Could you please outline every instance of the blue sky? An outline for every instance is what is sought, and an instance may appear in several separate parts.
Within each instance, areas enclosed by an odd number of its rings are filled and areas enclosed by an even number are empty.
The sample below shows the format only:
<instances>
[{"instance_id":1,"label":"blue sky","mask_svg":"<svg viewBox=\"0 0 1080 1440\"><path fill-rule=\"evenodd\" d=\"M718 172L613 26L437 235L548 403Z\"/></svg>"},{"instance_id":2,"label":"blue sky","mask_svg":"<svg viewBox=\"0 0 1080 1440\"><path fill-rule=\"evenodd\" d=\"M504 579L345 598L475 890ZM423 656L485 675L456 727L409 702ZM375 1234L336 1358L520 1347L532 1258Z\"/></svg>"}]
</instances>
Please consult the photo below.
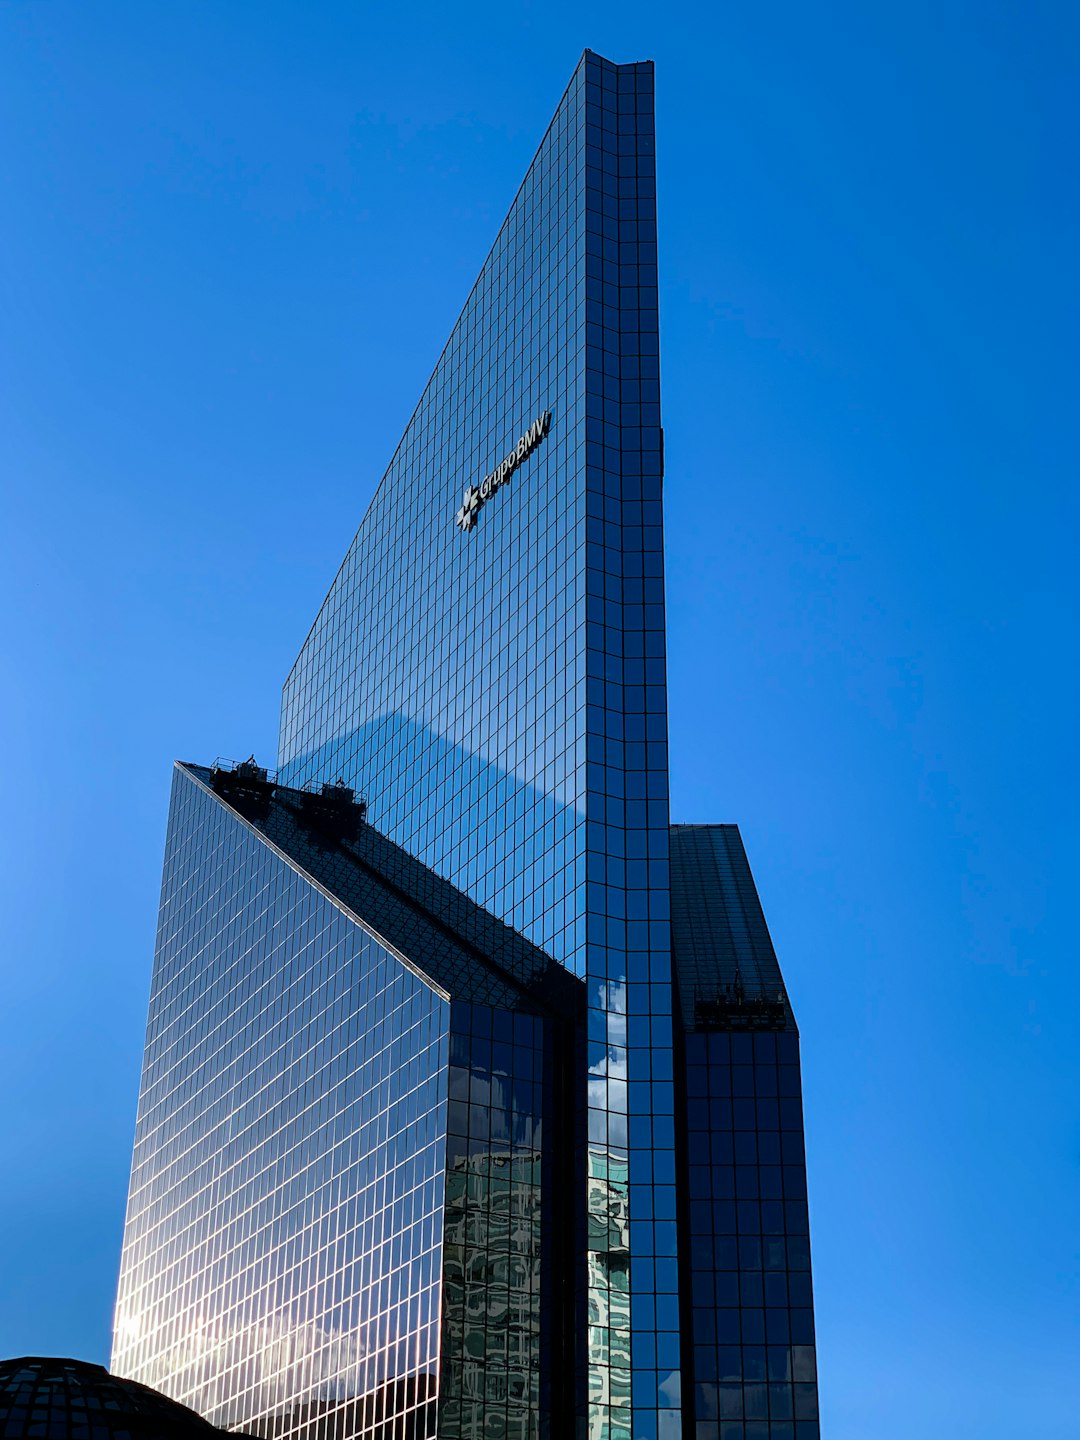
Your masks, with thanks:
<instances>
[{"instance_id":1,"label":"blue sky","mask_svg":"<svg viewBox=\"0 0 1080 1440\"><path fill-rule=\"evenodd\" d=\"M107 1361L172 759L274 753L279 688L582 49L656 60L674 818L739 821L802 1026L824 1428L828 1440L1076 1436L1080 1155L1076 947L1066 901L1075 868L1078 139L1076 7L1044 4L498 5L7 3L0 4L0 599L5 822L0 833L0 1094L4 1099L0 1239L0 1354L60 1353Z\"/></svg>"}]
</instances>

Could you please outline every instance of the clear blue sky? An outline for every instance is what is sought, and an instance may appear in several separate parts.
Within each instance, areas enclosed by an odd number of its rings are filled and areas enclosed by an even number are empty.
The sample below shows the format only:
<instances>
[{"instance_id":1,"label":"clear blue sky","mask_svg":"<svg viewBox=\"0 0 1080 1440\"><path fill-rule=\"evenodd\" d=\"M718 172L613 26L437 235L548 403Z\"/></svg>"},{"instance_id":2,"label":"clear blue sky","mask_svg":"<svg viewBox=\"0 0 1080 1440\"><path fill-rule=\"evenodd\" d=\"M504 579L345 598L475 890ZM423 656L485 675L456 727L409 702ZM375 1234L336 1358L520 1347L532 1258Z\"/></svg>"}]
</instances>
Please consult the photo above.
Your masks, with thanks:
<instances>
[{"instance_id":1,"label":"clear blue sky","mask_svg":"<svg viewBox=\"0 0 1080 1440\"><path fill-rule=\"evenodd\" d=\"M565 5L161 4L0 2L0 412L3 824L0 834L0 1354L61 1353L106 1361L140 1062L171 760L275 753L278 690L582 48L657 62L674 818L740 822L802 1026L825 1440L1070 1440L1078 1434L1079 985L1069 891L1075 874L1079 11L1070 4Z\"/></svg>"}]
</instances>

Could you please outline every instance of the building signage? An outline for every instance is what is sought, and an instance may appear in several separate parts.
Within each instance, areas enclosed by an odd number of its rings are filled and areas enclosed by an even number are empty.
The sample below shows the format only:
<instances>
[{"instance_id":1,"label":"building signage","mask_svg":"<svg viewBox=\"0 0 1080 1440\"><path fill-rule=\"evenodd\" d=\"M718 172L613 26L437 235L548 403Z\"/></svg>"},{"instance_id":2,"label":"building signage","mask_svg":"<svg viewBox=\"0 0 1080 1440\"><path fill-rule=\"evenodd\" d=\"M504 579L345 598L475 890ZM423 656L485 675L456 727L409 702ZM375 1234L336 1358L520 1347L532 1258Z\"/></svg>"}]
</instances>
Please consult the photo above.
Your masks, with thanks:
<instances>
[{"instance_id":1,"label":"building signage","mask_svg":"<svg viewBox=\"0 0 1080 1440\"><path fill-rule=\"evenodd\" d=\"M490 474L486 475L479 485L470 485L465 491L462 505L455 517L456 523L464 533L475 525L480 508L510 476L511 474L538 445L549 428L550 412L545 409L519 438L516 444Z\"/></svg>"}]
</instances>

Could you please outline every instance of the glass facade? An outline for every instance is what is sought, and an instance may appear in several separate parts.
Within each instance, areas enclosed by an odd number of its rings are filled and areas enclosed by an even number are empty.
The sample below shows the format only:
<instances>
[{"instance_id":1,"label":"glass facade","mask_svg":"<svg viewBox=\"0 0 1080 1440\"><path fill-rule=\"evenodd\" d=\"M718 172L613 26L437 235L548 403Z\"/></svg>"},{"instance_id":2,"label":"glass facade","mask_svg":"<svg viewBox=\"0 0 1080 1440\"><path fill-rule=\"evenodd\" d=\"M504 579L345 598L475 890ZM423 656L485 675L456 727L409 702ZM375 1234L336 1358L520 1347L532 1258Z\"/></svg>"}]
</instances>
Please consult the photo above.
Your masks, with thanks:
<instances>
[{"instance_id":1,"label":"glass facade","mask_svg":"<svg viewBox=\"0 0 1080 1440\"><path fill-rule=\"evenodd\" d=\"M803 1351L788 1353L788 1415L768 1409L763 1421L798 1431L723 1428L759 1425L751 1339L740 1338L740 1380L719 1377L723 1357L687 1296L707 1272L718 1295L721 1211L713 1213L706 1267L701 1205L715 1196L696 1159L701 1075L746 1040L762 1044L761 1085L790 1083L793 1028L752 1023L716 998L725 956L711 930L733 925L740 884L669 823L657 277L653 65L617 65L585 52L283 690L278 770L177 767L118 1310L114 1367L249 1433L615 1440L811 1440ZM772 1156L763 1106L755 1154ZM793 1210L784 1271L800 1255ZM790 1150L782 1113L772 1131Z\"/></svg>"},{"instance_id":2,"label":"glass facade","mask_svg":"<svg viewBox=\"0 0 1080 1440\"><path fill-rule=\"evenodd\" d=\"M551 1139L543 1130L546 1026L541 1018L455 1002L449 1097L449 1145L444 1246L444 1312L439 1434L457 1437L507 1436L507 1440L530 1440L552 1416L552 1352L557 1341L551 1321L551 1291L557 1280L547 1259L553 1219L545 1204L545 1172L552 1166ZM553 1074L549 1055L546 1082L551 1087Z\"/></svg>"},{"instance_id":3,"label":"glass facade","mask_svg":"<svg viewBox=\"0 0 1080 1440\"><path fill-rule=\"evenodd\" d=\"M245 1429L268 1415L307 1417L355 1395L380 1396L403 1377L419 1377L409 1399L419 1407L433 1390L437 1363L446 1136L445 1096L450 1012L449 999L377 940L189 772L178 767L173 789L156 955L116 1316L113 1368L191 1406L217 1425Z\"/></svg>"},{"instance_id":4,"label":"glass facade","mask_svg":"<svg viewBox=\"0 0 1080 1440\"><path fill-rule=\"evenodd\" d=\"M585 459L585 62L576 72L284 688L279 763L281 778L292 785L342 778L367 796L377 828L580 976L585 974ZM550 414L545 435L484 504L467 532L455 522L464 492L491 473L544 410Z\"/></svg>"},{"instance_id":5,"label":"glass facade","mask_svg":"<svg viewBox=\"0 0 1080 1440\"><path fill-rule=\"evenodd\" d=\"M619 65L585 54L284 689L279 766L289 784L344 779L367 795L378 828L588 982L587 1197L617 1190L635 1261L612 1270L607 1251L589 1250L578 1278L594 1334L578 1352L579 1385L590 1436L630 1440L632 1404L640 1440L673 1440L679 1430L679 1350L667 853L668 830L653 65ZM456 521L459 496L500 469L509 449L546 412L545 433L464 525ZM641 1358L632 1384L628 1344L609 1344L610 1312L626 1313L637 1293L631 1319Z\"/></svg>"},{"instance_id":6,"label":"glass facade","mask_svg":"<svg viewBox=\"0 0 1080 1440\"><path fill-rule=\"evenodd\" d=\"M250 764L230 770L179 764L176 770L116 1324L114 1367L190 1405L218 1425L266 1436L425 1435L535 1437L572 1426L573 1388L566 1380L574 1326L574 1292L562 1278L572 1266L574 1128L573 1073L584 1000L581 982L371 828L348 790L293 791Z\"/></svg>"},{"instance_id":7,"label":"glass facade","mask_svg":"<svg viewBox=\"0 0 1080 1440\"><path fill-rule=\"evenodd\" d=\"M737 827L733 825L672 826L672 908L675 968L680 998L679 1112L685 1151L683 1159L685 1382L693 1390L694 1440L819 1440L815 1349L798 1033Z\"/></svg>"}]
</instances>

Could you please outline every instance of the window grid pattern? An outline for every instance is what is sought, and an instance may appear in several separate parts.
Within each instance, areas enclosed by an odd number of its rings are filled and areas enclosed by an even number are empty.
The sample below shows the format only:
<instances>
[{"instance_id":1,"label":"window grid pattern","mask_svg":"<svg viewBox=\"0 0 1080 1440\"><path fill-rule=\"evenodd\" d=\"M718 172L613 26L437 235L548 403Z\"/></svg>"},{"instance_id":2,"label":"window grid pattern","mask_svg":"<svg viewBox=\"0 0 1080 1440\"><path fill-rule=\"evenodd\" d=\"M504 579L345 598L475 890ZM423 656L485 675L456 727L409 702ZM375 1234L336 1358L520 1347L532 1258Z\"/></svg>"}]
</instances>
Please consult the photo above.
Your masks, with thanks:
<instances>
[{"instance_id":1,"label":"window grid pattern","mask_svg":"<svg viewBox=\"0 0 1080 1440\"><path fill-rule=\"evenodd\" d=\"M685 1408L691 1440L819 1440L813 1310L798 1033L737 825L675 825L671 831L671 895L675 969L681 1001L679 1096L686 1183L682 1219L689 1237L682 1248Z\"/></svg>"},{"instance_id":2,"label":"window grid pattern","mask_svg":"<svg viewBox=\"0 0 1080 1440\"><path fill-rule=\"evenodd\" d=\"M343 777L366 795L374 825L578 975L584 975L584 275L583 66L575 74L284 688L278 775L288 785ZM546 435L480 510L474 527L463 533L454 520L465 490L489 474L544 411L551 412Z\"/></svg>"},{"instance_id":3,"label":"window grid pattern","mask_svg":"<svg viewBox=\"0 0 1080 1440\"><path fill-rule=\"evenodd\" d=\"M589 1045L588 1186L590 1211L588 1267L589 1375L588 1434L594 1440L677 1440L682 1426L678 1290L668 850L667 749L653 65L616 66L590 55L586 72L586 379L587 973Z\"/></svg>"},{"instance_id":4,"label":"window grid pattern","mask_svg":"<svg viewBox=\"0 0 1080 1440\"><path fill-rule=\"evenodd\" d=\"M667 777L652 65L615 66L586 53L289 679L283 697L280 779L291 785L342 777L368 796L373 824L589 983L588 1147L580 1175L610 1248L589 1252L579 1276L587 1334L579 1353L579 1411L593 1440L673 1440L680 1426L670 970L667 895ZM547 435L463 533L453 521L463 489L481 479L544 409L551 413ZM639 1255L634 1322L641 1344L631 1353L628 1254Z\"/></svg>"},{"instance_id":5,"label":"window grid pattern","mask_svg":"<svg viewBox=\"0 0 1080 1440\"><path fill-rule=\"evenodd\" d=\"M750 1034L696 1033L686 1035L687 1115L695 1440L819 1440L814 1326L798 1036L785 1031Z\"/></svg>"},{"instance_id":6,"label":"window grid pattern","mask_svg":"<svg viewBox=\"0 0 1080 1440\"><path fill-rule=\"evenodd\" d=\"M431 1431L438 1358L449 1004L195 779L178 767L174 777L148 1027L114 1335L113 1368L192 1407L216 1424L276 1436L322 1433L421 1435Z\"/></svg>"},{"instance_id":7,"label":"window grid pattern","mask_svg":"<svg viewBox=\"0 0 1080 1440\"><path fill-rule=\"evenodd\" d=\"M455 1001L452 1005L444 1246L444 1298L440 1384L440 1440L538 1440L550 1427L552 1327L550 1129L542 1117L551 1110L551 1066L544 1061L551 1042L541 1017Z\"/></svg>"}]
</instances>

